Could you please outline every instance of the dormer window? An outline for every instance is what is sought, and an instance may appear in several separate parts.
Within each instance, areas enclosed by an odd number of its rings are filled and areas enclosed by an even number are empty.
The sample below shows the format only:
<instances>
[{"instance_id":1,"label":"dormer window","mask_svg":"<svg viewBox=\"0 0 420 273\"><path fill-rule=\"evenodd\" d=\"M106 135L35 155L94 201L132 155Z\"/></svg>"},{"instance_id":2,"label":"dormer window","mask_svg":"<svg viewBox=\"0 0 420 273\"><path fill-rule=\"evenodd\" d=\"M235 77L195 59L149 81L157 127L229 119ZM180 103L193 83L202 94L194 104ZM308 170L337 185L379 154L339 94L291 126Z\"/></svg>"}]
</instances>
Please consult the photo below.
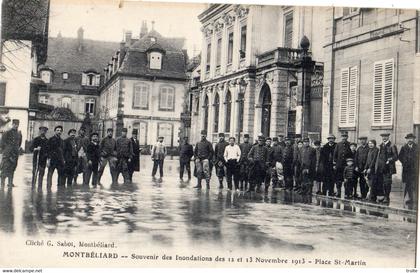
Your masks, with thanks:
<instances>
[{"instance_id":1,"label":"dormer window","mask_svg":"<svg viewBox=\"0 0 420 273\"><path fill-rule=\"evenodd\" d=\"M68 78L68 74L69 73L66 72L62 73L62 78L63 80L67 80Z\"/></svg>"},{"instance_id":2,"label":"dormer window","mask_svg":"<svg viewBox=\"0 0 420 273\"><path fill-rule=\"evenodd\" d=\"M165 50L157 43L153 43L146 51L148 55L149 64L149 68L151 69L155 69L160 70L162 67L162 63L163 55L165 54Z\"/></svg>"},{"instance_id":3,"label":"dormer window","mask_svg":"<svg viewBox=\"0 0 420 273\"><path fill-rule=\"evenodd\" d=\"M48 70L42 70L41 73L41 78L44 82L45 83L49 84L50 82L51 84L52 76L52 71Z\"/></svg>"},{"instance_id":4,"label":"dormer window","mask_svg":"<svg viewBox=\"0 0 420 273\"><path fill-rule=\"evenodd\" d=\"M150 69L161 69L162 59L162 53L158 52L153 52L151 53L150 54Z\"/></svg>"},{"instance_id":5,"label":"dormer window","mask_svg":"<svg viewBox=\"0 0 420 273\"><path fill-rule=\"evenodd\" d=\"M85 86L99 86L100 84L100 74L98 74L94 72L86 72L82 74L82 85Z\"/></svg>"},{"instance_id":6,"label":"dormer window","mask_svg":"<svg viewBox=\"0 0 420 273\"><path fill-rule=\"evenodd\" d=\"M155 43L156 42L156 38L155 37L151 37L150 39L152 43Z\"/></svg>"}]
</instances>

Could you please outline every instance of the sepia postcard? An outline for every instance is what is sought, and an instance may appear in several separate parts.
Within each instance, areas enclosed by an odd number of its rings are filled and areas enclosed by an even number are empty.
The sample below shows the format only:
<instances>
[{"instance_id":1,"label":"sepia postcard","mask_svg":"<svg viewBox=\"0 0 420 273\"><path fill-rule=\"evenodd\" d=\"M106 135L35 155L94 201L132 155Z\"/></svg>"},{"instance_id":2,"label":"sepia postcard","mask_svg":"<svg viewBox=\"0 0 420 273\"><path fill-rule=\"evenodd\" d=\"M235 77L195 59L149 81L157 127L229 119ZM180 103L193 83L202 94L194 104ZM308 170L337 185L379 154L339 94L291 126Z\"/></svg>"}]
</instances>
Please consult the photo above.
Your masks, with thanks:
<instances>
[{"instance_id":1,"label":"sepia postcard","mask_svg":"<svg viewBox=\"0 0 420 273\"><path fill-rule=\"evenodd\" d=\"M419 167L420 107L420 7L383 7L318 3L300 5L289 2L255 3L155 2L114 0L3 0L1 5L0 86L0 270L14 272L19 268L89 268L150 268L154 267L340 269L405 268L405 272L416 272Z\"/></svg>"}]
</instances>

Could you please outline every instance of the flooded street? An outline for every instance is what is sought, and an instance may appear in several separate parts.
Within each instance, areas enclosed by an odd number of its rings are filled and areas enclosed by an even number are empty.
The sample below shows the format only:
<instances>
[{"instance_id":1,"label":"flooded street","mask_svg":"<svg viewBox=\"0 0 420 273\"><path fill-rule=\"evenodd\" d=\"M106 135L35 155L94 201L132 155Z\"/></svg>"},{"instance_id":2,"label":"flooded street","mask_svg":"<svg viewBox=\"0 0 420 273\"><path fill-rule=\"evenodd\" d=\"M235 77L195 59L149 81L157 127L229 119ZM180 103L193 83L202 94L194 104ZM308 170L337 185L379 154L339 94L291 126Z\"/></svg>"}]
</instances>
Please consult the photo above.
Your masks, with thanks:
<instances>
[{"instance_id":1,"label":"flooded street","mask_svg":"<svg viewBox=\"0 0 420 273\"><path fill-rule=\"evenodd\" d=\"M169 159L165 163L165 175L162 181L153 180L150 175L149 157L142 157L141 173L135 173L134 184L126 186L121 183L116 187L111 187L109 172L105 170L101 188L86 188L81 186L81 176L77 186L57 190L55 182L50 192L45 187L41 190L31 188L31 157L27 155L20 158L15 180L16 188L0 190L0 243L16 244L28 240L81 240L114 242L122 249L138 250L153 249L190 254L227 253L234 255L264 255L268 257L286 256L291 257L352 257L366 260L367 266L384 265L384 261L396 266L414 267L416 226L413 220L399 215L371 213L367 211L348 209L339 209L314 199L311 205L292 201L300 199L289 193L282 192L261 196L248 197L238 192L219 191L213 182L211 191L193 189L195 181L180 183L178 177L178 161ZM25 251L32 251L36 248L25 247ZM24 244L15 246L24 249Z\"/></svg>"}]
</instances>

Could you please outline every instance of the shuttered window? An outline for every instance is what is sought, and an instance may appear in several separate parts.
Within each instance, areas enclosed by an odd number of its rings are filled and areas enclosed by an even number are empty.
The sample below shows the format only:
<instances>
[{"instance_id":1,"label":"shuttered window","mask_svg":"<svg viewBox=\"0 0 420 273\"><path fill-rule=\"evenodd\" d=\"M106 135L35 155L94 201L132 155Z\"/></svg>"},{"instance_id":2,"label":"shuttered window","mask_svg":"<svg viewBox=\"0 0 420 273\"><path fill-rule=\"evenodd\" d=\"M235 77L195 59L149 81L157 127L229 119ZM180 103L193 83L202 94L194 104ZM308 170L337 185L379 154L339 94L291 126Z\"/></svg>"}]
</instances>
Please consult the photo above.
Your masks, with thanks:
<instances>
[{"instance_id":1,"label":"shuttered window","mask_svg":"<svg viewBox=\"0 0 420 273\"><path fill-rule=\"evenodd\" d=\"M340 127L353 127L356 125L357 111L357 106L358 72L358 67L356 66L341 69L340 90L340 101L339 124Z\"/></svg>"},{"instance_id":2,"label":"shuttered window","mask_svg":"<svg viewBox=\"0 0 420 273\"><path fill-rule=\"evenodd\" d=\"M136 84L135 86L134 84L133 95L133 108L136 109L148 109L149 88L147 85L143 84Z\"/></svg>"},{"instance_id":3,"label":"shuttered window","mask_svg":"<svg viewBox=\"0 0 420 273\"><path fill-rule=\"evenodd\" d=\"M4 106L5 105L6 91L6 84L5 82L1 82L0 85L0 106Z\"/></svg>"},{"instance_id":4,"label":"shuttered window","mask_svg":"<svg viewBox=\"0 0 420 273\"><path fill-rule=\"evenodd\" d=\"M387 126L392 125L393 110L394 82L394 60L392 59L380 61L374 63L373 90L373 126Z\"/></svg>"}]
</instances>

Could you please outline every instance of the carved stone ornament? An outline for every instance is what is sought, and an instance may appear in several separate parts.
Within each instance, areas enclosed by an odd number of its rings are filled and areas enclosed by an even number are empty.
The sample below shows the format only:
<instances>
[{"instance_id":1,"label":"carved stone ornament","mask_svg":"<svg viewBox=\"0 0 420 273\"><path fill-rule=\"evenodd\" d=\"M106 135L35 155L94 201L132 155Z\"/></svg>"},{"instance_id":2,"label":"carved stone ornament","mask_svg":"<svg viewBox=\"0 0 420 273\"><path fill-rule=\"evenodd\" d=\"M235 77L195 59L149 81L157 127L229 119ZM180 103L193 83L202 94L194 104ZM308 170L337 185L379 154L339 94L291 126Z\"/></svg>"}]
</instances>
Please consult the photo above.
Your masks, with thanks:
<instances>
[{"instance_id":1,"label":"carved stone ornament","mask_svg":"<svg viewBox=\"0 0 420 273\"><path fill-rule=\"evenodd\" d=\"M268 72L266 73L265 73L264 77L266 80L268 82L272 84L274 79L274 73L272 72Z\"/></svg>"},{"instance_id":2,"label":"carved stone ornament","mask_svg":"<svg viewBox=\"0 0 420 273\"><path fill-rule=\"evenodd\" d=\"M227 26L231 25L235 20L235 16L230 13L226 13L222 16L223 20Z\"/></svg>"},{"instance_id":3,"label":"carved stone ornament","mask_svg":"<svg viewBox=\"0 0 420 273\"><path fill-rule=\"evenodd\" d=\"M203 34L204 32L205 37L210 37L213 33L213 27L210 25L207 26L203 28L202 29Z\"/></svg>"},{"instance_id":4,"label":"carved stone ornament","mask_svg":"<svg viewBox=\"0 0 420 273\"><path fill-rule=\"evenodd\" d=\"M222 20L219 20L214 23L214 28L216 32L220 32L222 29L223 31L224 23Z\"/></svg>"},{"instance_id":5,"label":"carved stone ornament","mask_svg":"<svg viewBox=\"0 0 420 273\"><path fill-rule=\"evenodd\" d=\"M249 11L249 8L245 7L241 5L236 5L235 10L234 8L236 15L240 18L242 18L248 15Z\"/></svg>"}]
</instances>

